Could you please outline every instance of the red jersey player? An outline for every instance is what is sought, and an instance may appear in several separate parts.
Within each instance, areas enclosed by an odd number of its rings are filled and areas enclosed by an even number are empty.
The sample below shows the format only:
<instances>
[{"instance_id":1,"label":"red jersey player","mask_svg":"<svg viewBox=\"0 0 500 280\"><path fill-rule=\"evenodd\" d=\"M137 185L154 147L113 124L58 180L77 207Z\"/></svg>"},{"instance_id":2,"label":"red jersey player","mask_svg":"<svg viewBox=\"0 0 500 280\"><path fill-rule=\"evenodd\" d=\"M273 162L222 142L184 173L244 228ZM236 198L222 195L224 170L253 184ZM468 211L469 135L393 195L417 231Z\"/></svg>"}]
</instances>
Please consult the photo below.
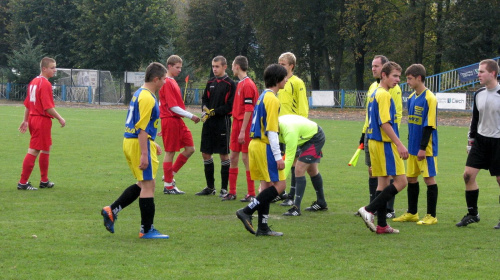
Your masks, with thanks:
<instances>
[{"instance_id":1,"label":"red jersey player","mask_svg":"<svg viewBox=\"0 0 500 280\"><path fill-rule=\"evenodd\" d=\"M257 88L254 82L247 76L248 62L247 58L243 56L237 56L232 63L232 70L234 75L238 77L240 81L237 85L232 109L233 121L230 140L230 158L229 181L230 188L229 192L222 200L236 200L236 185L238 173L238 163L240 151L242 155L242 160L245 166L246 171L247 191L247 195L239 201L246 202L250 202L256 196L254 182L250 176L248 157L248 147L250 140L250 130L253 110L259 96Z\"/></svg>"},{"instance_id":2,"label":"red jersey player","mask_svg":"<svg viewBox=\"0 0 500 280\"><path fill-rule=\"evenodd\" d=\"M20 190L37 190L37 188L33 187L29 181L30 176L34 167L36 159L40 153L39 163L41 178L39 188L52 188L55 184L48 179L49 156L52 140L51 136L52 118L56 118L63 128L66 122L58 113L55 109L53 97L52 85L48 79L53 77L56 73L56 60L45 56L40 62L41 74L32 80L28 87L26 98L24 102L25 108L24 118L19 128L20 133L25 133L29 127L31 137L28 151L23 162L21 177L17 187Z\"/></svg>"},{"instance_id":3,"label":"red jersey player","mask_svg":"<svg viewBox=\"0 0 500 280\"><path fill-rule=\"evenodd\" d=\"M195 151L193 139L191 132L187 127L181 117L190 118L195 124L199 122L200 118L185 110L185 105L182 99L180 88L174 78L178 76L182 69L182 59L176 55L172 55L167 60L167 75L165 83L159 92L161 127L161 133L163 140L165 155L163 164L164 176L164 194L182 194L186 193L177 188L175 184L174 176L181 168ZM174 154L184 148L183 152L179 154L174 164L173 162Z\"/></svg>"}]
</instances>

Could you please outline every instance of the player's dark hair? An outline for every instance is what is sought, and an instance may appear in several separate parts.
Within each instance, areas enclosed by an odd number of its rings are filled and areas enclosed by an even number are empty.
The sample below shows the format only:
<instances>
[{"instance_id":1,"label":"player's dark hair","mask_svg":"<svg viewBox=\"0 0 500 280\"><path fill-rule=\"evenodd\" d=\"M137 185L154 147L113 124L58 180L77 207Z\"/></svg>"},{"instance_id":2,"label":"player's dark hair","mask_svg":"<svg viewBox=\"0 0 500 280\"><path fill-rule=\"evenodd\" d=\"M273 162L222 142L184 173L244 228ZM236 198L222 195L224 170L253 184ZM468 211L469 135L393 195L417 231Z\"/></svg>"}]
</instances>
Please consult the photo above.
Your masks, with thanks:
<instances>
[{"instance_id":1,"label":"player's dark hair","mask_svg":"<svg viewBox=\"0 0 500 280\"><path fill-rule=\"evenodd\" d=\"M386 56L382 55L375 55L373 60L378 59L382 60L381 61L382 66L383 65L388 62L389 62L388 58Z\"/></svg>"},{"instance_id":2,"label":"player's dark hair","mask_svg":"<svg viewBox=\"0 0 500 280\"><path fill-rule=\"evenodd\" d=\"M157 77L160 79L162 79L165 75L167 72L167 68L166 70L165 66L160 63L156 62L154 62L150 64L149 65L146 69L145 76L145 82L152 82L155 77Z\"/></svg>"},{"instance_id":3,"label":"player's dark hair","mask_svg":"<svg viewBox=\"0 0 500 280\"><path fill-rule=\"evenodd\" d=\"M284 79L287 75L287 70L282 66L278 64L271 64L265 69L264 74L264 79L266 88L274 87L275 86Z\"/></svg>"},{"instance_id":4,"label":"player's dark hair","mask_svg":"<svg viewBox=\"0 0 500 280\"><path fill-rule=\"evenodd\" d=\"M242 55L238 56L234 59L234 63L240 66L241 70L246 72L248 68L248 59L244 56L240 56Z\"/></svg>"},{"instance_id":5,"label":"player's dark hair","mask_svg":"<svg viewBox=\"0 0 500 280\"><path fill-rule=\"evenodd\" d=\"M56 61L52 58L48 57L44 57L40 62L40 69L41 71L43 67L48 67L50 63L56 63Z\"/></svg>"},{"instance_id":6,"label":"player's dark hair","mask_svg":"<svg viewBox=\"0 0 500 280\"><path fill-rule=\"evenodd\" d=\"M225 57L218 55L220 56L217 56L213 58L213 62L218 62L220 61L222 66L227 65L227 61Z\"/></svg>"},{"instance_id":7,"label":"player's dark hair","mask_svg":"<svg viewBox=\"0 0 500 280\"><path fill-rule=\"evenodd\" d=\"M171 55L167 60L167 65L172 65L172 66L178 63L182 63L182 60L180 56L176 55Z\"/></svg>"},{"instance_id":8,"label":"player's dark hair","mask_svg":"<svg viewBox=\"0 0 500 280\"><path fill-rule=\"evenodd\" d=\"M421 81L424 82L425 82L426 75L426 71L425 67L421 64L413 64L407 68L405 72L405 74L406 76L411 75L416 78L419 76L421 76Z\"/></svg>"},{"instance_id":9,"label":"player's dark hair","mask_svg":"<svg viewBox=\"0 0 500 280\"><path fill-rule=\"evenodd\" d=\"M495 60L491 59L485 59L487 60L482 60L480 63L480 65L486 65L486 70L491 73L491 72L495 72L496 75L494 76L498 76L499 72L499 66L497 62Z\"/></svg>"},{"instance_id":10,"label":"player's dark hair","mask_svg":"<svg viewBox=\"0 0 500 280\"><path fill-rule=\"evenodd\" d=\"M401 72L402 72L402 69L400 65L394 62L390 61L384 64L382 68L381 73L385 73L387 78L393 70L397 70Z\"/></svg>"}]
</instances>

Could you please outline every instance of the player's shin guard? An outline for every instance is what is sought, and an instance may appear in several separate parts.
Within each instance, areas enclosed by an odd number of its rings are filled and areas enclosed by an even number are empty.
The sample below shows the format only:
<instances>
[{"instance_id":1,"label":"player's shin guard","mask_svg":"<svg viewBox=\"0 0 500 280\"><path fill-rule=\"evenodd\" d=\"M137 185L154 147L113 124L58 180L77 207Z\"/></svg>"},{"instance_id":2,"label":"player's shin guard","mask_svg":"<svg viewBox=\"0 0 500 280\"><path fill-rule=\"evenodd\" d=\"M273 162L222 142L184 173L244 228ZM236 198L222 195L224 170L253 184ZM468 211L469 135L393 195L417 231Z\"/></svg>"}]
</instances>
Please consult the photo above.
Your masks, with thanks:
<instances>
[{"instance_id":1,"label":"player's shin guard","mask_svg":"<svg viewBox=\"0 0 500 280\"><path fill-rule=\"evenodd\" d=\"M243 209L243 213L250 215L254 213L261 205L270 204L272 200L278 196L278 192L274 186L271 186L262 191L250 204Z\"/></svg>"},{"instance_id":2,"label":"player's shin guard","mask_svg":"<svg viewBox=\"0 0 500 280\"><path fill-rule=\"evenodd\" d=\"M114 203L110 205L110 207L113 213L116 214L126 207L132 203L139 197L141 190L141 189L137 184L133 184L126 189L124 191L121 195Z\"/></svg>"},{"instance_id":3,"label":"player's shin guard","mask_svg":"<svg viewBox=\"0 0 500 280\"><path fill-rule=\"evenodd\" d=\"M172 162L163 162L164 180L165 183L172 183L173 181L173 175Z\"/></svg>"},{"instance_id":4,"label":"player's shin guard","mask_svg":"<svg viewBox=\"0 0 500 280\"><path fill-rule=\"evenodd\" d=\"M223 160L225 161L221 161L221 172L220 170L221 176L221 189L223 189L227 190L228 186L229 178L230 160Z\"/></svg>"},{"instance_id":5,"label":"player's shin guard","mask_svg":"<svg viewBox=\"0 0 500 280\"><path fill-rule=\"evenodd\" d=\"M427 188L427 214L429 214L433 216L434 217L436 217L436 211L438 195L438 188L437 184L433 184L435 185L429 185Z\"/></svg>"},{"instance_id":6,"label":"player's shin guard","mask_svg":"<svg viewBox=\"0 0 500 280\"><path fill-rule=\"evenodd\" d=\"M251 179L251 175L249 170L247 170L246 173L247 189L247 193L252 196L256 196L255 189L255 185L254 180Z\"/></svg>"},{"instance_id":7,"label":"player's shin guard","mask_svg":"<svg viewBox=\"0 0 500 280\"><path fill-rule=\"evenodd\" d=\"M383 206L386 207L386 204L388 200L395 196L398 192L396 188L393 184L391 184L388 186L367 206L364 208L369 212L373 213L378 210L379 210L379 208Z\"/></svg>"},{"instance_id":8,"label":"player's shin guard","mask_svg":"<svg viewBox=\"0 0 500 280\"><path fill-rule=\"evenodd\" d=\"M270 203L264 203L266 204L262 204L258 211L258 228L262 230L268 229L268 220L270 207Z\"/></svg>"},{"instance_id":9,"label":"player's shin guard","mask_svg":"<svg viewBox=\"0 0 500 280\"><path fill-rule=\"evenodd\" d=\"M148 198L139 198L139 204L141 215L141 228L144 233L150 232L149 231L154 222L155 210L154 198L152 197Z\"/></svg>"},{"instance_id":10,"label":"player's shin guard","mask_svg":"<svg viewBox=\"0 0 500 280\"><path fill-rule=\"evenodd\" d=\"M318 204L322 205L326 205L326 203L324 195L323 182L322 177L320 173L313 177L311 177L311 181L316 193L317 199Z\"/></svg>"},{"instance_id":11,"label":"player's shin guard","mask_svg":"<svg viewBox=\"0 0 500 280\"><path fill-rule=\"evenodd\" d=\"M387 225L386 219L387 209L385 204L381 204L377 210L377 225L378 225L382 227L388 226ZM377 195L376 193L377 198L382 192L383 191L376 191Z\"/></svg>"},{"instance_id":12,"label":"player's shin guard","mask_svg":"<svg viewBox=\"0 0 500 280\"><path fill-rule=\"evenodd\" d=\"M296 183L295 170L295 166L292 166L291 169L290 174L291 172L291 183L290 190L288 194L288 198L293 200L295 196L296 192Z\"/></svg>"},{"instance_id":13,"label":"player's shin guard","mask_svg":"<svg viewBox=\"0 0 500 280\"><path fill-rule=\"evenodd\" d=\"M408 183L407 189L408 201L408 208L407 212L415 215L416 214L418 213L418 208L419 188L419 182L415 183Z\"/></svg>"},{"instance_id":14,"label":"player's shin guard","mask_svg":"<svg viewBox=\"0 0 500 280\"><path fill-rule=\"evenodd\" d=\"M294 205L298 207L300 211L300 208L302 199L305 192L306 184L306 180L305 176L300 176L302 177L296 177L296 192L294 201Z\"/></svg>"},{"instance_id":15,"label":"player's shin guard","mask_svg":"<svg viewBox=\"0 0 500 280\"><path fill-rule=\"evenodd\" d=\"M207 187L214 189L214 182L215 181L214 176L214 167L213 158L208 159L210 160L204 160L204 170L206 181Z\"/></svg>"},{"instance_id":16,"label":"player's shin guard","mask_svg":"<svg viewBox=\"0 0 500 280\"><path fill-rule=\"evenodd\" d=\"M41 178L40 180L41 182L45 182L49 181L48 177L49 161L50 154L41 152L39 156L39 162L40 174Z\"/></svg>"},{"instance_id":17,"label":"player's shin guard","mask_svg":"<svg viewBox=\"0 0 500 280\"><path fill-rule=\"evenodd\" d=\"M394 212L394 209L395 197L393 197L389 200L388 200L386 208L387 210L387 212ZM390 184L393 184L394 180L392 178L390 181Z\"/></svg>"},{"instance_id":18,"label":"player's shin guard","mask_svg":"<svg viewBox=\"0 0 500 280\"><path fill-rule=\"evenodd\" d=\"M23 161L22 170L20 181L20 183L25 184L27 183L31 174L35 164L36 156L35 156L31 154L27 153Z\"/></svg>"},{"instance_id":19,"label":"player's shin guard","mask_svg":"<svg viewBox=\"0 0 500 280\"><path fill-rule=\"evenodd\" d=\"M236 186L238 174L239 171L238 168L229 168L229 193L235 195L236 195Z\"/></svg>"},{"instance_id":20,"label":"player's shin guard","mask_svg":"<svg viewBox=\"0 0 500 280\"><path fill-rule=\"evenodd\" d=\"M378 178L376 177L370 177L368 182L369 186L370 203L375 199L375 195L378 184Z\"/></svg>"},{"instance_id":21,"label":"player's shin guard","mask_svg":"<svg viewBox=\"0 0 500 280\"><path fill-rule=\"evenodd\" d=\"M178 172L184 165L187 162L188 158L181 153L180 153L177 158L174 164L173 165L172 170L174 174Z\"/></svg>"}]
</instances>

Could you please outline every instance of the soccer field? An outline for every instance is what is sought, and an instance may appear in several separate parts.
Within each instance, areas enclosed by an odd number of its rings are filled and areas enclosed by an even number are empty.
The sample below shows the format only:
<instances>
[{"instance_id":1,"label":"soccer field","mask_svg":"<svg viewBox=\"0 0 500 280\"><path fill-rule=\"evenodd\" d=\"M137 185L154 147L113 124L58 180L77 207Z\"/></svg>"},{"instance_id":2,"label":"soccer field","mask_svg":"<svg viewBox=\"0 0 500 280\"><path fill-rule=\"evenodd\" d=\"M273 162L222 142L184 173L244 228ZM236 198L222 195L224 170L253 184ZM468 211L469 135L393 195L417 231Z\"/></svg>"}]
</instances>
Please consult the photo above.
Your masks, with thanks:
<instances>
[{"instance_id":1,"label":"soccer field","mask_svg":"<svg viewBox=\"0 0 500 280\"><path fill-rule=\"evenodd\" d=\"M281 216L289 208L271 204L269 224L276 230L284 233L283 237L256 237L249 234L235 215L235 211L246 205L238 200L222 202L217 196L199 197L193 194L205 187L201 154L198 150L176 176L177 186L187 194L176 196L162 194L162 182L157 181L155 228L170 236L170 240L139 240L138 235L140 227L140 215L137 201L118 214L114 235L106 232L99 209L113 202L134 179L125 161L122 150L123 130L127 109L56 108L67 121L66 128L60 128L56 120L52 123L53 146L51 152L49 178L56 183L55 188L20 192L16 188L30 136L20 134L17 129L23 118L24 106L0 105L0 119L4 126L0 139L2 146L0 150L0 279L452 279L491 279L498 275L500 231L492 229L499 219L499 189L495 179L486 171L481 171L477 179L480 187L479 209L481 222L459 229L454 225L467 213L462 175L466 158L467 127L439 127L439 173L436 178L439 188L437 215L439 224L431 226L418 226L413 223L391 223L401 234L379 236L369 231L360 218L352 215L369 200L367 171L362 154L356 167L348 167L347 163L356 149L362 126L362 122L315 119L327 134L324 155L319 168L324 180L325 194L329 210L321 213L304 212L298 217ZM396 215L402 214L406 208L406 189L396 196ZM426 196L425 185L421 179L419 207L420 218L426 213ZM308 178L302 208L307 207L316 197ZM240 175L238 179L238 199L245 195L244 167L240 163ZM199 148L202 124L187 123ZM216 186L220 190L220 159L214 155ZM38 187L39 172L37 163L30 179ZM401 138L406 144L407 128L402 124Z\"/></svg>"}]
</instances>

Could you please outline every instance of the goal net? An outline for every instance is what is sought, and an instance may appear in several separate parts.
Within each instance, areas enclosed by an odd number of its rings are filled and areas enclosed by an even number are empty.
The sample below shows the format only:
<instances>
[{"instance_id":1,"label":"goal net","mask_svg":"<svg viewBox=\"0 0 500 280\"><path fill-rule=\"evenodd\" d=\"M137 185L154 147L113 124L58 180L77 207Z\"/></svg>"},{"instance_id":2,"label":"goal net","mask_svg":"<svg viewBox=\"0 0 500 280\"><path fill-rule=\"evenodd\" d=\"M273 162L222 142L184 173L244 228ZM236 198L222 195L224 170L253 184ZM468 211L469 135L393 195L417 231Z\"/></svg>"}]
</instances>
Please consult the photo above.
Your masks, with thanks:
<instances>
[{"instance_id":1,"label":"goal net","mask_svg":"<svg viewBox=\"0 0 500 280\"><path fill-rule=\"evenodd\" d=\"M117 90L110 71L83 69L77 69L57 68L57 79L54 84L56 88L55 92L56 98L64 101L77 102L81 102L104 105L109 104L116 104L122 102L120 94Z\"/></svg>"}]
</instances>

